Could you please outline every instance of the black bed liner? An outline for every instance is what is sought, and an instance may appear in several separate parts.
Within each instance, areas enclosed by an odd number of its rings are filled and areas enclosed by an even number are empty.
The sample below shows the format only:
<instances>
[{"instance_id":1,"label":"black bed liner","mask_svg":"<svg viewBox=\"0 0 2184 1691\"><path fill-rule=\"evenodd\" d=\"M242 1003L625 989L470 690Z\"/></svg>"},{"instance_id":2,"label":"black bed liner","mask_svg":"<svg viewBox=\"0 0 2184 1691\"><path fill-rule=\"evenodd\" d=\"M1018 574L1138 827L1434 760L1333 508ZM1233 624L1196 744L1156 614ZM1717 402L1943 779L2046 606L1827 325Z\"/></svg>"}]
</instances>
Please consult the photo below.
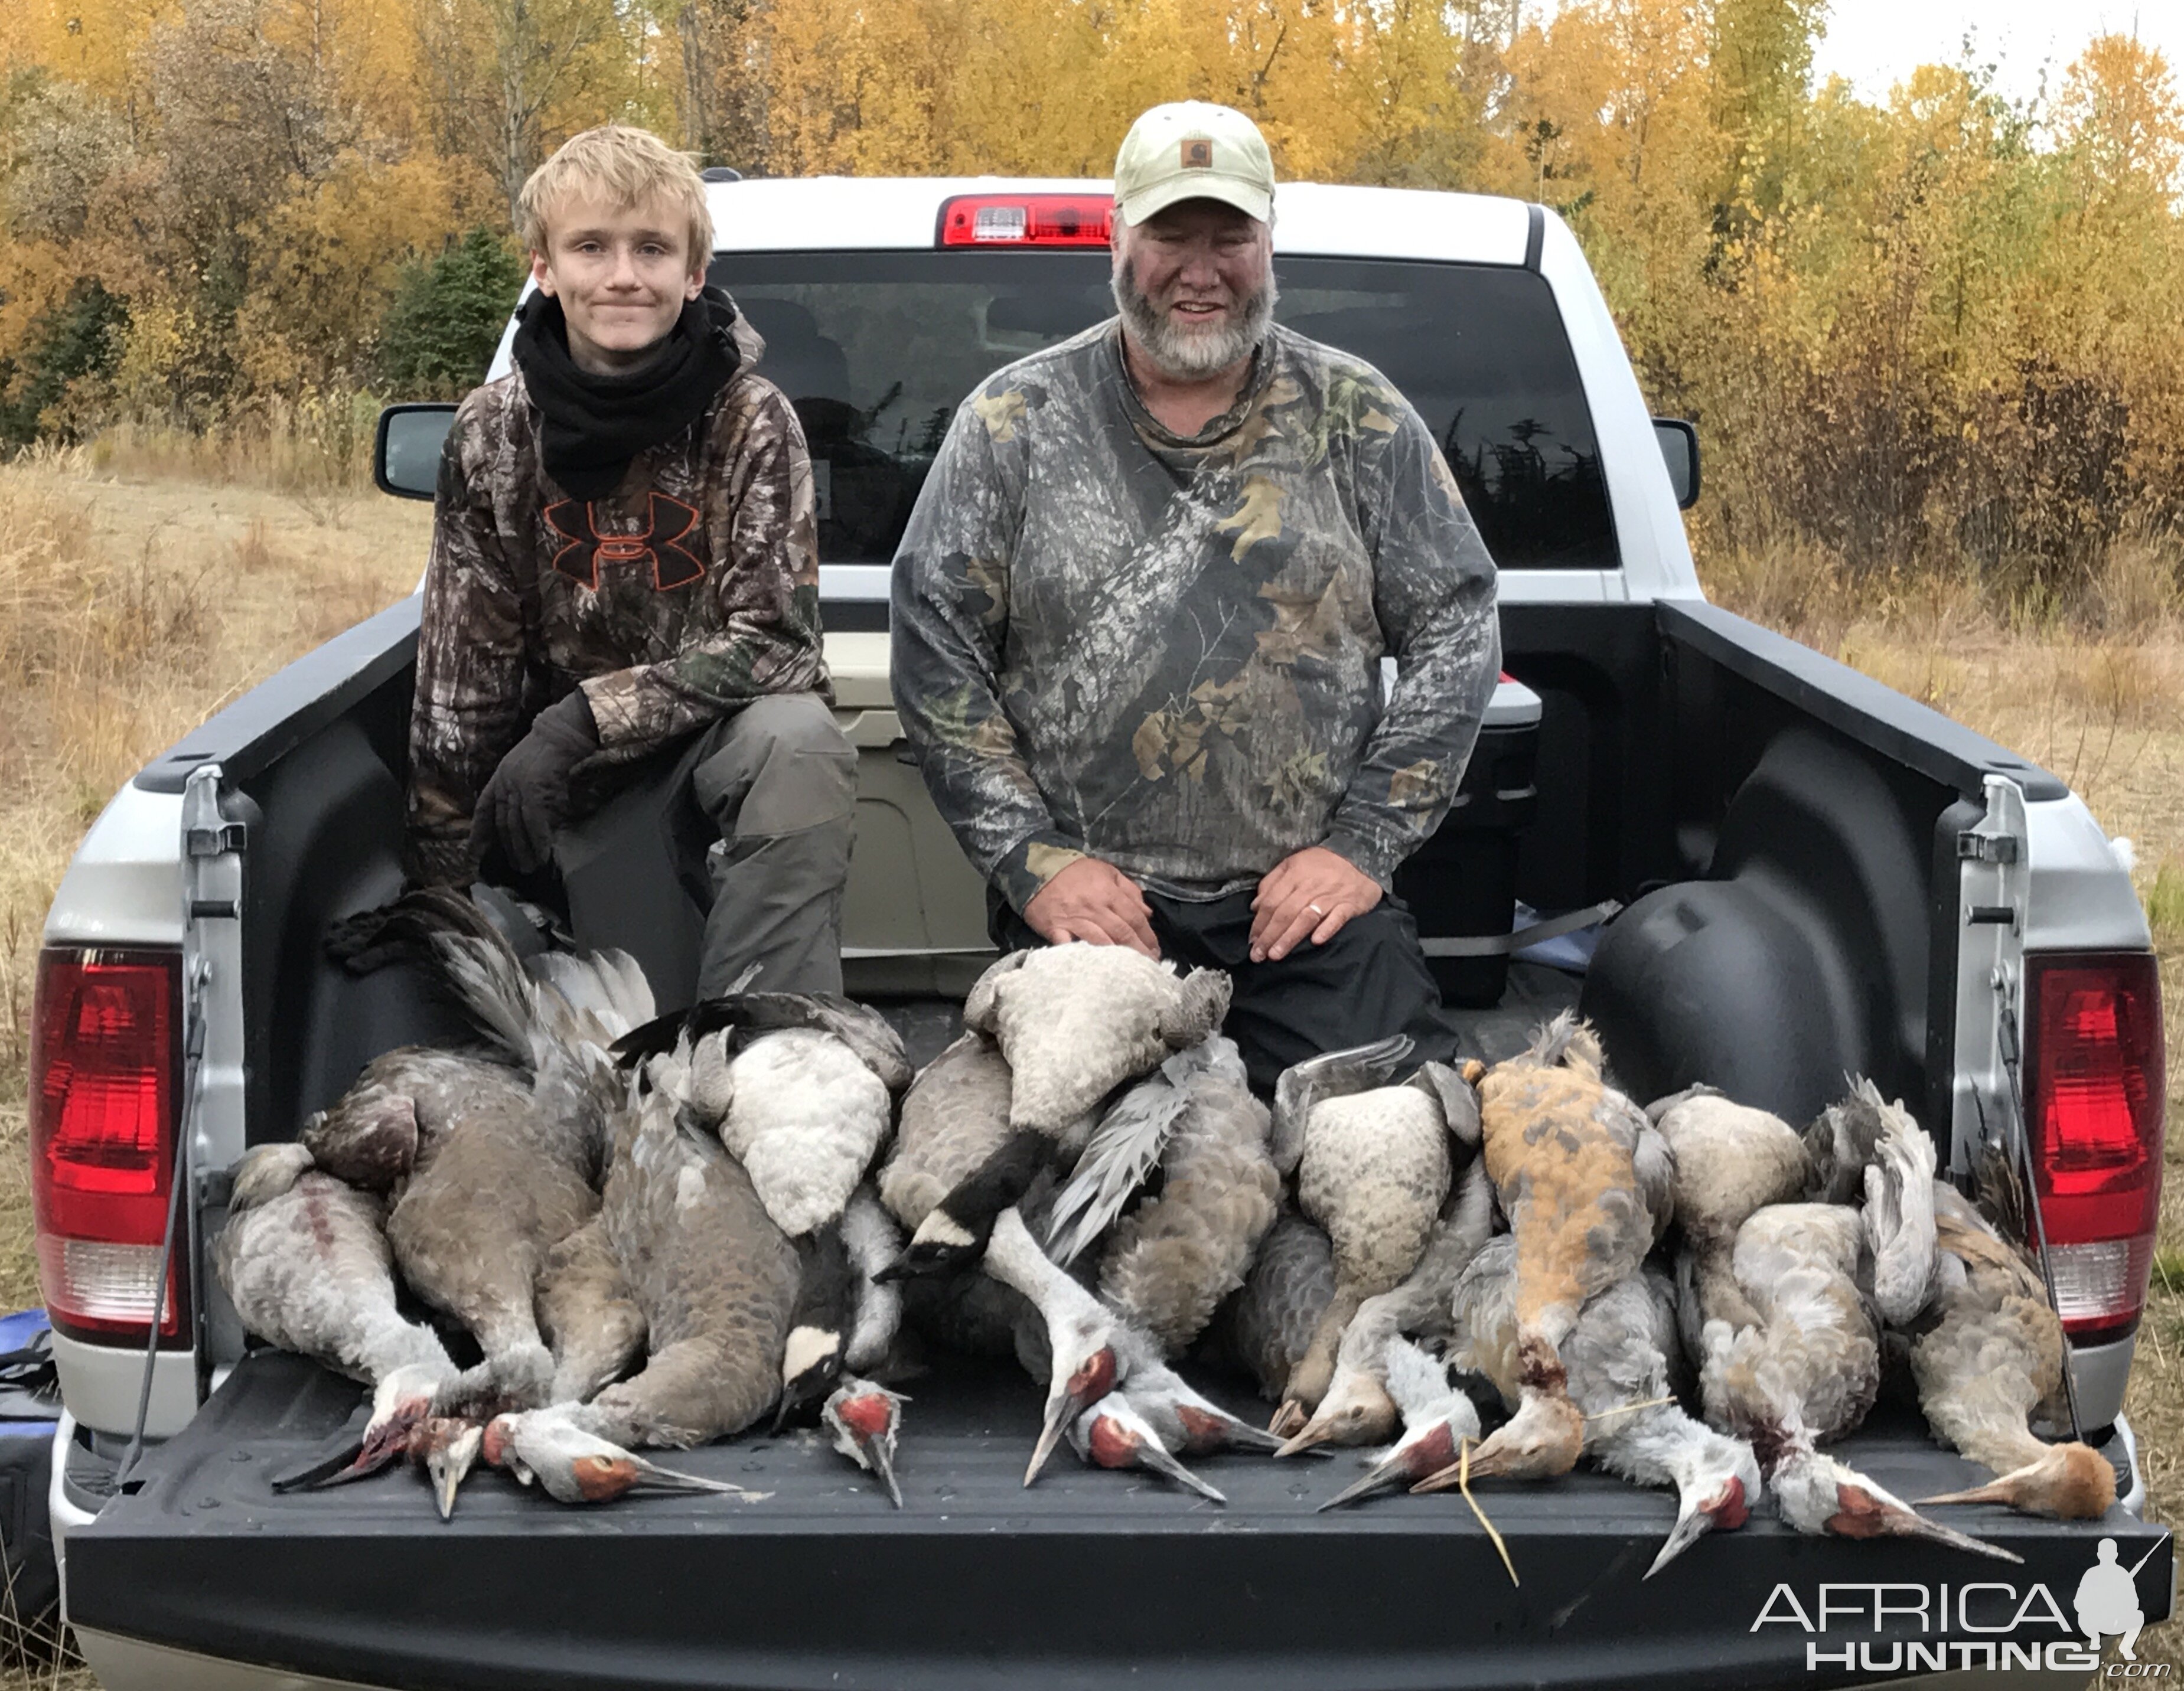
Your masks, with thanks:
<instances>
[{"instance_id":1,"label":"black bed liner","mask_svg":"<svg viewBox=\"0 0 2184 1691\"><path fill-rule=\"evenodd\" d=\"M1926 1547L1799 1539L1763 1510L1741 1532L1709 1536L1655 1581L1640 1581L1674 1514L1672 1499L1581 1471L1554 1483L1477 1487L1524 1580L1515 1589L1460 1496L1389 1497L1323 1516L1312 1508L1357 1473L1354 1454L1318 1462L1223 1456L1201 1467L1231 1499L1223 1510L1139 1475L1085 1471L1065 1449L1032 1490L1018 1483L1036 1430L1039 1394L1018 1372L967 1366L916 1382L900 1459L903 1511L813 1434L754 1438L662 1459L772 1494L761 1502L655 1498L585 1510L560 1507L491 1471L475 1476L451 1524L438 1521L421 1478L399 1471L335 1492L276 1497L265 1477L341 1425L358 1388L293 1357L265 1352L244 1360L187 1429L141 1465L142 1479L69 1544L70 1617L79 1625L211 1655L370 1684L428 1687L945 1687L1062 1685L1407 1688L1595 1683L1639 1687L1844 1683L1841 1672L1807 1672L1807 1634L1794 1624L1752 1625L1780 1581L1811 1611L1823 1582L2003 1582L2020 1594L2044 1581L2066 1613L2099 1535L2115 1537L2126 1567L2153 1549L2137 1581L2150 1621L2167 1612L2170 1552L2160 1532L2117 1510L2098 1527L2041 1522L1984 1508L1951 1510L1951 1519L2025 1555L2024 1568ZM1932 1446L1914 1421L1882 1421L1844 1447L1875 1479L1909 1497L1972 1481L1971 1466ZM1824 1645L1919 1635L1843 1632L1840 1617Z\"/></svg>"}]
</instances>

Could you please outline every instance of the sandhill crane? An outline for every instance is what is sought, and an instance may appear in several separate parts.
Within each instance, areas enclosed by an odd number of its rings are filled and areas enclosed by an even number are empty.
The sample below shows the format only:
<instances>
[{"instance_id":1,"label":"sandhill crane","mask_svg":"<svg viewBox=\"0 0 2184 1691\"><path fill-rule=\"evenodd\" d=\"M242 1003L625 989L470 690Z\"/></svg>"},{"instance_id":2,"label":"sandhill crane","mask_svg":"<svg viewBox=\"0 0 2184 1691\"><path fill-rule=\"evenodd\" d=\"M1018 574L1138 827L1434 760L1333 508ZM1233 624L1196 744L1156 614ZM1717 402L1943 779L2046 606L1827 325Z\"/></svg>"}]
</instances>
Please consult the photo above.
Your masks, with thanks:
<instances>
[{"instance_id":1,"label":"sandhill crane","mask_svg":"<svg viewBox=\"0 0 2184 1691\"><path fill-rule=\"evenodd\" d=\"M1589 1027L1566 1011L1548 1025L1528 1050L1487 1071L1479 1085L1485 1162L1514 1238L1517 1412L1472 1458L1471 1473L1547 1476L1568 1471L1583 1449L1583 1421L1568 1397L1566 1369L1558 1352L1589 1299L1633 1274L1670 1219L1673 1170L1666 1145L1638 1107L1606 1082L1601 1045Z\"/></svg>"},{"instance_id":2,"label":"sandhill crane","mask_svg":"<svg viewBox=\"0 0 2184 1691\"><path fill-rule=\"evenodd\" d=\"M1910 1357L1922 1406L1936 1433L1965 1455L1994 1470L1998 1477L1986 1485L1920 1500L1921 1504L2000 1503L2031 1514L2088 1520L2103 1516L2115 1500L2114 1470L2104 1456L2081 1442L2048 1445L2030 1432L2028 1421L2061 1393L2065 1338L2038 1275L1953 1188L1935 1186L1941 1287L1928 1313L1934 1324L1914 1340Z\"/></svg>"}]
</instances>

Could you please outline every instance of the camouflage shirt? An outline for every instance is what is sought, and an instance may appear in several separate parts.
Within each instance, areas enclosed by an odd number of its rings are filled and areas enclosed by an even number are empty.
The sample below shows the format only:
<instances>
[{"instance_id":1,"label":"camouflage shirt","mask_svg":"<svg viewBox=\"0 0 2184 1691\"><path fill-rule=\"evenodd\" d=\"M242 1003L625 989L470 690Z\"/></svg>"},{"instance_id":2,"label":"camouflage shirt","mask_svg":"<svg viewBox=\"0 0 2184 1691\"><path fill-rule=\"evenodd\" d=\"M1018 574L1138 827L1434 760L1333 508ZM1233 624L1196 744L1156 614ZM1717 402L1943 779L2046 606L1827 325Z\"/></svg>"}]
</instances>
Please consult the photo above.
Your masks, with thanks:
<instances>
[{"instance_id":1,"label":"camouflage shirt","mask_svg":"<svg viewBox=\"0 0 2184 1691\"><path fill-rule=\"evenodd\" d=\"M1144 409L1125 373L1113 320L1000 371L962 404L945 438L894 565L892 675L897 707L936 804L977 866L1018 909L1077 855L1095 854L1156 891L1206 898L1251 884L1296 849L1327 844L1386 886L1396 865L1437 827L1455 792L1499 670L1494 568L1427 426L1383 375L1364 363L1279 326L1262 345L1239 405L1190 441L1169 434ZM1399 679L1383 703L1382 655L1399 659Z\"/></svg>"},{"instance_id":2,"label":"camouflage shirt","mask_svg":"<svg viewBox=\"0 0 2184 1691\"><path fill-rule=\"evenodd\" d=\"M518 371L472 392L459 409L443 455L425 596L410 738L410 872L427 884L466 880L473 871L466 840L478 792L543 706L582 686L604 746L579 776L639 756L764 694L828 690L819 622L815 487L800 424L782 393L750 369L763 343L738 321L743 364L686 433L638 455L613 496L589 503L565 497L540 464L539 414Z\"/></svg>"}]
</instances>

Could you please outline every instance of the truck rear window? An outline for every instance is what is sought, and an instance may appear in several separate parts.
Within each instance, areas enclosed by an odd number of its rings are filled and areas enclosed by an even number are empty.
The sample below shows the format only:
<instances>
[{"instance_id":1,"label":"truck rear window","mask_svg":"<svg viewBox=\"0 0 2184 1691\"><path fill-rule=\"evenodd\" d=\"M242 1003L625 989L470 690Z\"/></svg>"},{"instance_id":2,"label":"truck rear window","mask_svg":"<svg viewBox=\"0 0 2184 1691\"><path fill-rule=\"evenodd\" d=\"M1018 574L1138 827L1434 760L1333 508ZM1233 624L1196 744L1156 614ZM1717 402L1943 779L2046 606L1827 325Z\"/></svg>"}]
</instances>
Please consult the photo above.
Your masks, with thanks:
<instances>
[{"instance_id":1,"label":"truck rear window","mask_svg":"<svg viewBox=\"0 0 2184 1691\"><path fill-rule=\"evenodd\" d=\"M822 559L829 563L889 562L955 407L994 370L1112 314L1105 253L834 253L716 255L710 278L727 288L768 343L761 370L793 400L808 436L820 489ZM1504 568L1613 570L1619 565L1595 437L1574 362L1547 285L1537 274L1507 267L1285 256L1277 259L1280 320L1303 333L1370 360L1401 389L1435 431L1496 563Z\"/></svg>"}]
</instances>

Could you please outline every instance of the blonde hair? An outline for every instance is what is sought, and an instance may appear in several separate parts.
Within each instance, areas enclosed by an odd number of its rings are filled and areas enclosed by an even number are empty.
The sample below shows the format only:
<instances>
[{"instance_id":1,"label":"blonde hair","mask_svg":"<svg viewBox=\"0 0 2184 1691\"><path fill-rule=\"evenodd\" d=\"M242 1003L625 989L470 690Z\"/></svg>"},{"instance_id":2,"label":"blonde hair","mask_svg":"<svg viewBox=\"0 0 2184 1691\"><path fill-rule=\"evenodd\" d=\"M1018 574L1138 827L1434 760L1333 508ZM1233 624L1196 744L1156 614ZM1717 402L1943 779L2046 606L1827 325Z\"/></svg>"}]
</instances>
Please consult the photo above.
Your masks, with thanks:
<instances>
[{"instance_id":1,"label":"blonde hair","mask_svg":"<svg viewBox=\"0 0 2184 1691\"><path fill-rule=\"evenodd\" d=\"M635 126L610 123L572 136L527 178L517 201L518 234L532 253L547 254L552 214L573 194L597 197L618 211L658 201L685 217L690 269L703 269L712 253L712 225L702 179L688 156L671 149L649 131Z\"/></svg>"}]
</instances>

